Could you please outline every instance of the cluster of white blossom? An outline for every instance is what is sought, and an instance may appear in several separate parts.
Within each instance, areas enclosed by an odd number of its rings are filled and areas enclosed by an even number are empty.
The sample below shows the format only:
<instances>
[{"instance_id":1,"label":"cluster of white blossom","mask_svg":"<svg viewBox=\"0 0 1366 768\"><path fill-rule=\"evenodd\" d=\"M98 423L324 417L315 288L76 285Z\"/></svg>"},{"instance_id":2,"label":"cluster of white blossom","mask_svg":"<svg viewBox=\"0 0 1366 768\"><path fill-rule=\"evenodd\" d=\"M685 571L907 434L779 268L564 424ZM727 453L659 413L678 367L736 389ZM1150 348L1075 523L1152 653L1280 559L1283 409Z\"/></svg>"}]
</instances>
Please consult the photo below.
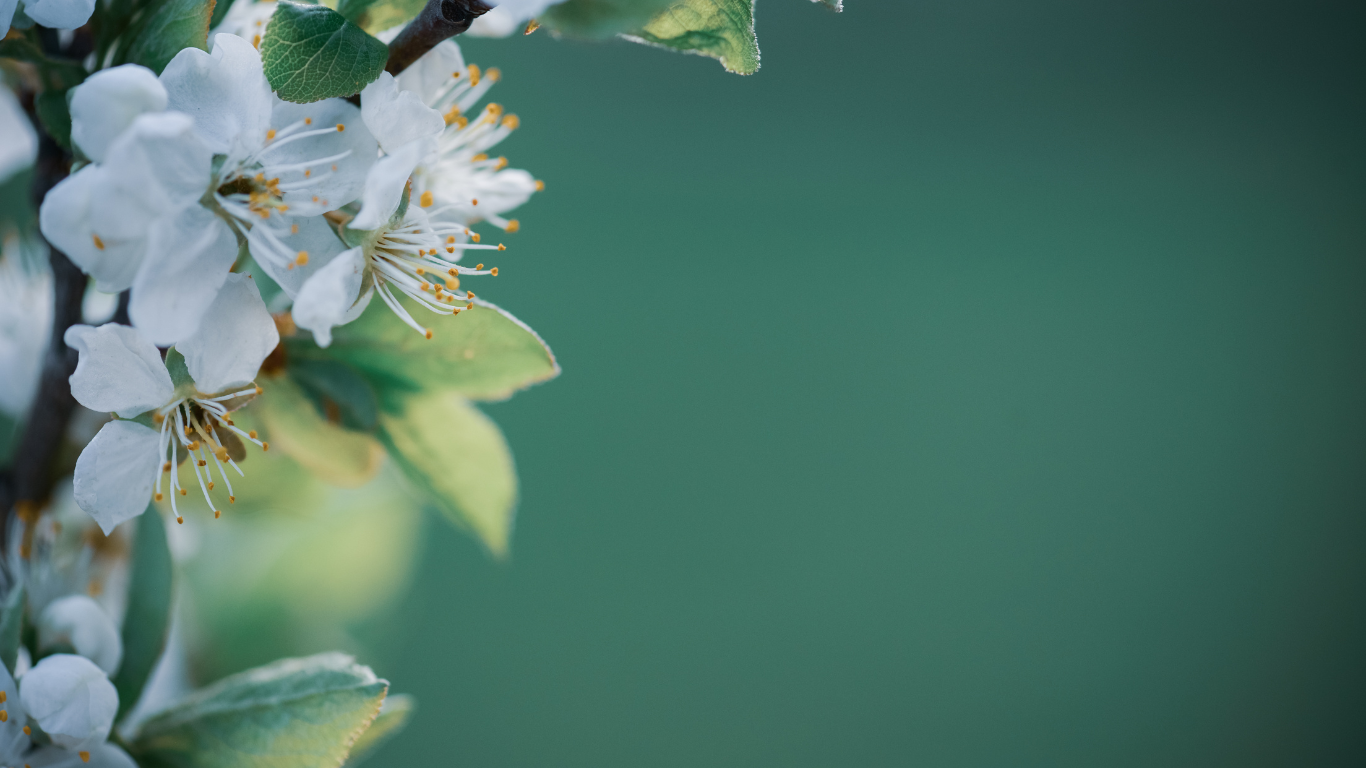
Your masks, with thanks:
<instances>
[{"instance_id":1,"label":"cluster of white blossom","mask_svg":"<svg viewBox=\"0 0 1366 768\"><path fill-rule=\"evenodd\" d=\"M430 338L434 331L413 317L407 306L450 317L474 305L474 294L460 284L470 276L498 275L497 268L461 263L468 251L505 249L502 244L483 244L470 226L479 220L515 232L519 222L503 217L543 186L530 175L486 154L517 127L517 118L493 103L471 112L500 75L465 63L454 41L441 43L397 77L385 73L360 93L360 106L335 98L302 105L279 100L266 80L251 26L237 17L211 38L211 50L182 49L159 75L132 63L99 71L71 91L72 142L88 162L53 188L40 207L40 230L106 293L129 292L129 324L75 325L65 335L66 344L80 353L71 392L84 407L114 416L82 451L73 476L75 499L106 531L145 511L149 499L168 499L178 520L184 488L174 468L188 460L204 500L215 517L222 511L211 493L219 483L233 502L232 479L249 443L268 451L268 444L235 425L231 414L261 392L253 379L281 338L271 311L291 311L291 326L311 331L318 346L329 346L334 328L357 319L375 297L416 332ZM254 277L259 271L280 287L279 305L266 306Z\"/></svg>"}]
</instances>

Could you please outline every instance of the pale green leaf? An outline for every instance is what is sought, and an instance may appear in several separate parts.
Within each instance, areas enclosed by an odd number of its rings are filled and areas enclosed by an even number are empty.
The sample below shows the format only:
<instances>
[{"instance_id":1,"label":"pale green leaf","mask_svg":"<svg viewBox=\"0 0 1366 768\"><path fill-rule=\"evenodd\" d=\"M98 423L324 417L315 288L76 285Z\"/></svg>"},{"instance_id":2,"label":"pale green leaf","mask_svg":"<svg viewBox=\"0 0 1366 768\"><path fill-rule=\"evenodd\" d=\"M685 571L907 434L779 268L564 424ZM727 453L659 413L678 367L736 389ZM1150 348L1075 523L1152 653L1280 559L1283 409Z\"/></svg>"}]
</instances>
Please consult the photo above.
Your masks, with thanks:
<instances>
[{"instance_id":1,"label":"pale green leaf","mask_svg":"<svg viewBox=\"0 0 1366 768\"><path fill-rule=\"evenodd\" d=\"M333 653L298 659L288 659L226 678L194 694L144 724L129 749L142 766L176 766L180 768L318 768L342 765L354 743L376 717L387 690L387 682L377 678L369 668L356 664L349 656Z\"/></svg>"},{"instance_id":2,"label":"pale green leaf","mask_svg":"<svg viewBox=\"0 0 1366 768\"><path fill-rule=\"evenodd\" d=\"M261 437L275 450L281 451L325 481L341 487L357 487L369 481L379 471L384 455L383 448L367 433L346 429L321 414L299 385L289 377L262 377L259 383L264 392L251 410L251 419L260 426Z\"/></svg>"},{"instance_id":3,"label":"pale green leaf","mask_svg":"<svg viewBox=\"0 0 1366 768\"><path fill-rule=\"evenodd\" d=\"M346 766L355 766L374 753L377 748L401 731L406 725L416 708L416 701L413 696L406 694L396 694L386 698L379 715L371 726L357 741Z\"/></svg>"},{"instance_id":4,"label":"pale green leaf","mask_svg":"<svg viewBox=\"0 0 1366 768\"><path fill-rule=\"evenodd\" d=\"M558 376L560 369L552 352L534 331L508 313L492 305L480 304L455 316L442 318L433 324L433 337L427 340L383 307L373 307L355 322L334 330L334 344L325 351L311 345L290 345L290 355L324 356L349 364L365 376L380 393L383 406L395 408L395 395L435 388L454 391L474 400L496 400L508 398L516 391Z\"/></svg>"},{"instance_id":5,"label":"pale green leaf","mask_svg":"<svg viewBox=\"0 0 1366 768\"><path fill-rule=\"evenodd\" d=\"M136 520L136 536L132 548L127 607L122 630L123 658L117 674L112 680L119 694L119 716L126 714L136 703L165 645L170 615L172 575L172 562L163 521L156 508L152 506Z\"/></svg>"},{"instance_id":6,"label":"pale green leaf","mask_svg":"<svg viewBox=\"0 0 1366 768\"><path fill-rule=\"evenodd\" d=\"M507 552L517 499L517 481L511 454L499 427L454 391L426 393L407 398L405 410L397 415L381 415L381 436L396 462L412 482L427 494L450 520L473 531L494 555L501 557Z\"/></svg>"},{"instance_id":7,"label":"pale green leaf","mask_svg":"<svg viewBox=\"0 0 1366 768\"><path fill-rule=\"evenodd\" d=\"M550 8L537 20L554 31L574 37L589 38L605 38L639 29L675 1L673 0L570 0Z\"/></svg>"},{"instance_id":8,"label":"pale green leaf","mask_svg":"<svg viewBox=\"0 0 1366 768\"><path fill-rule=\"evenodd\" d=\"M719 59L727 70L740 74L752 74L759 69L759 51L754 30L752 0L679 0L655 17L637 32L625 37L636 41Z\"/></svg>"},{"instance_id":9,"label":"pale green leaf","mask_svg":"<svg viewBox=\"0 0 1366 768\"><path fill-rule=\"evenodd\" d=\"M115 63L135 63L149 68L159 74L179 51L188 47L208 50L207 35L216 0L168 0L157 5L135 21L124 35L124 41Z\"/></svg>"},{"instance_id":10,"label":"pale green leaf","mask_svg":"<svg viewBox=\"0 0 1366 768\"><path fill-rule=\"evenodd\" d=\"M282 0L272 16L260 48L266 77L272 87L283 100L299 103L307 103L331 97L349 96L357 93L382 73L388 56L388 47L335 11L320 5L306 5Z\"/></svg>"},{"instance_id":11,"label":"pale green leaf","mask_svg":"<svg viewBox=\"0 0 1366 768\"><path fill-rule=\"evenodd\" d=\"M372 34L404 24L414 18L425 6L425 0L341 0L337 5L337 11L350 21Z\"/></svg>"}]
</instances>

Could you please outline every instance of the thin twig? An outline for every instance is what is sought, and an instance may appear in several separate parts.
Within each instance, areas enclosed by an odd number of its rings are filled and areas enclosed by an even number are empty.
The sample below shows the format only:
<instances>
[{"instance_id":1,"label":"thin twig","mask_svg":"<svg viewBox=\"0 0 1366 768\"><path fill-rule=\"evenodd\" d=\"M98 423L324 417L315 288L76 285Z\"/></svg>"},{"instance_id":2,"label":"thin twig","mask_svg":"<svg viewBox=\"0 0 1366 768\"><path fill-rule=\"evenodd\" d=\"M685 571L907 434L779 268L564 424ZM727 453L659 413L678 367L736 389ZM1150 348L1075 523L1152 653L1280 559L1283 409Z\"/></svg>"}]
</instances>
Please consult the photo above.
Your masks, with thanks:
<instances>
[{"instance_id":1,"label":"thin twig","mask_svg":"<svg viewBox=\"0 0 1366 768\"><path fill-rule=\"evenodd\" d=\"M389 45L389 56L386 69L390 74L397 75L442 41L467 31L473 21L492 9L480 0L429 0L423 10Z\"/></svg>"}]
</instances>

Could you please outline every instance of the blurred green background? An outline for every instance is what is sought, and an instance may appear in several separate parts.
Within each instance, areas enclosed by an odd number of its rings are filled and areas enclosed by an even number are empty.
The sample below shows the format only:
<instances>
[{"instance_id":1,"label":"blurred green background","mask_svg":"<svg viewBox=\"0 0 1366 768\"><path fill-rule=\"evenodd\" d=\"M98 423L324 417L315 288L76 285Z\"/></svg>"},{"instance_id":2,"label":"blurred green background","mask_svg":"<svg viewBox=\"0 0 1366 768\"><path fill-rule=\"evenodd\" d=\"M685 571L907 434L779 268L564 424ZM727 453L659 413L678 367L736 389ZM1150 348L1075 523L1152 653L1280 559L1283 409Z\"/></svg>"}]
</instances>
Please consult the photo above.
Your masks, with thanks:
<instances>
[{"instance_id":1,"label":"blurred green background","mask_svg":"<svg viewBox=\"0 0 1366 768\"><path fill-rule=\"evenodd\" d=\"M522 117L523 129L499 149L549 185L521 214L500 279L480 290L545 335L566 369L560 380L488 408L516 451L523 493L511 560L495 563L472 540L429 518L411 593L357 628L367 662L421 702L414 725L374 759L385 766L635 766L1360 765L1366 752L1366 397L1366 76L1366 25L1361 4L1132 3L849 0L842 16L800 0L759 0L760 74L728 76L716 62L629 45L562 42L545 35L463 43L468 60L505 71L492 97Z\"/></svg>"}]
</instances>

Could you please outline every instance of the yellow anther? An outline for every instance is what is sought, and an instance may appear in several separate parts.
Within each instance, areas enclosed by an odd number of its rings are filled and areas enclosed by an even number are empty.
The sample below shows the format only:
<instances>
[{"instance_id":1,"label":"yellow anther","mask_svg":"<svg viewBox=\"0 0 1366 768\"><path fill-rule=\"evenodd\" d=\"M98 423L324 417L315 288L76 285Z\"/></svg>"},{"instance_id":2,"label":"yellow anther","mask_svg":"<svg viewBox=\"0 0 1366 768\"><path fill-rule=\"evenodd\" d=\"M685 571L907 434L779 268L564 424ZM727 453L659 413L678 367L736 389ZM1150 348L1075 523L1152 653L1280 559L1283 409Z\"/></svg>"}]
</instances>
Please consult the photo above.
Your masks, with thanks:
<instances>
[{"instance_id":1,"label":"yellow anther","mask_svg":"<svg viewBox=\"0 0 1366 768\"><path fill-rule=\"evenodd\" d=\"M189 443L187 447L188 451L194 451L198 450L200 443L196 440Z\"/></svg>"},{"instance_id":2,"label":"yellow anther","mask_svg":"<svg viewBox=\"0 0 1366 768\"><path fill-rule=\"evenodd\" d=\"M273 129L269 129L266 136L267 141L273 140L276 135L276 131Z\"/></svg>"},{"instance_id":3,"label":"yellow anther","mask_svg":"<svg viewBox=\"0 0 1366 768\"><path fill-rule=\"evenodd\" d=\"M305 178L307 178L311 177L311 169L306 169L305 168L304 173Z\"/></svg>"},{"instance_id":4,"label":"yellow anther","mask_svg":"<svg viewBox=\"0 0 1366 768\"><path fill-rule=\"evenodd\" d=\"M93 243L98 250L104 250L105 246L101 238L97 235L92 233L92 239Z\"/></svg>"},{"instance_id":5,"label":"yellow anther","mask_svg":"<svg viewBox=\"0 0 1366 768\"><path fill-rule=\"evenodd\" d=\"M0 703L6 703L8 697L6 691L0 690Z\"/></svg>"},{"instance_id":6,"label":"yellow anther","mask_svg":"<svg viewBox=\"0 0 1366 768\"><path fill-rule=\"evenodd\" d=\"M291 234L297 234L299 230L299 226L297 223L291 225Z\"/></svg>"},{"instance_id":7,"label":"yellow anther","mask_svg":"<svg viewBox=\"0 0 1366 768\"><path fill-rule=\"evenodd\" d=\"M503 105L496 103L489 103L485 109L485 113L492 118L496 120L497 117L503 114L504 110Z\"/></svg>"},{"instance_id":8,"label":"yellow anther","mask_svg":"<svg viewBox=\"0 0 1366 768\"><path fill-rule=\"evenodd\" d=\"M484 266L483 262L476 265L475 269L478 270L482 270Z\"/></svg>"},{"instance_id":9,"label":"yellow anther","mask_svg":"<svg viewBox=\"0 0 1366 768\"><path fill-rule=\"evenodd\" d=\"M251 439L256 439L258 435L256 431L254 430L250 430L248 434Z\"/></svg>"},{"instance_id":10,"label":"yellow anther","mask_svg":"<svg viewBox=\"0 0 1366 768\"><path fill-rule=\"evenodd\" d=\"M507 247L503 244L501 242L498 246L497 250L501 251L505 251Z\"/></svg>"},{"instance_id":11,"label":"yellow anther","mask_svg":"<svg viewBox=\"0 0 1366 768\"><path fill-rule=\"evenodd\" d=\"M311 117L305 117L304 121L306 125L311 125L312 121Z\"/></svg>"},{"instance_id":12,"label":"yellow anther","mask_svg":"<svg viewBox=\"0 0 1366 768\"><path fill-rule=\"evenodd\" d=\"M545 191L545 183L541 180L535 180L534 184L536 191Z\"/></svg>"},{"instance_id":13,"label":"yellow anther","mask_svg":"<svg viewBox=\"0 0 1366 768\"><path fill-rule=\"evenodd\" d=\"M478 85L480 78L480 70L478 66L472 64L467 67L471 85Z\"/></svg>"},{"instance_id":14,"label":"yellow anther","mask_svg":"<svg viewBox=\"0 0 1366 768\"><path fill-rule=\"evenodd\" d=\"M215 519L217 519L221 517L221 510L214 509L214 515Z\"/></svg>"},{"instance_id":15,"label":"yellow anther","mask_svg":"<svg viewBox=\"0 0 1366 768\"><path fill-rule=\"evenodd\" d=\"M458 289L460 284L458 278L448 278L445 282L445 287L449 290L453 291Z\"/></svg>"},{"instance_id":16,"label":"yellow anther","mask_svg":"<svg viewBox=\"0 0 1366 768\"><path fill-rule=\"evenodd\" d=\"M207 489L211 491L214 489L215 485L213 481L209 481L207 485ZM202 465L205 462L201 462Z\"/></svg>"},{"instance_id":17,"label":"yellow anther","mask_svg":"<svg viewBox=\"0 0 1366 768\"><path fill-rule=\"evenodd\" d=\"M82 762L88 763L90 760L90 752L82 750L78 752L78 756L79 756Z\"/></svg>"},{"instance_id":18,"label":"yellow anther","mask_svg":"<svg viewBox=\"0 0 1366 768\"><path fill-rule=\"evenodd\" d=\"M472 205L477 206L478 204L478 200L476 199L472 199Z\"/></svg>"},{"instance_id":19,"label":"yellow anther","mask_svg":"<svg viewBox=\"0 0 1366 768\"><path fill-rule=\"evenodd\" d=\"M220 446L214 451L216 458L220 461L229 461L229 456L226 448Z\"/></svg>"},{"instance_id":20,"label":"yellow anther","mask_svg":"<svg viewBox=\"0 0 1366 768\"><path fill-rule=\"evenodd\" d=\"M520 124L519 118L514 114L510 114L503 118L502 125L510 130L514 130L518 128Z\"/></svg>"},{"instance_id":21,"label":"yellow anther","mask_svg":"<svg viewBox=\"0 0 1366 768\"><path fill-rule=\"evenodd\" d=\"M424 191L419 198L419 205L424 208L432 206L434 201L433 196L431 191Z\"/></svg>"},{"instance_id":22,"label":"yellow anther","mask_svg":"<svg viewBox=\"0 0 1366 768\"><path fill-rule=\"evenodd\" d=\"M453 267L447 270L447 274L453 277L458 276L458 270Z\"/></svg>"},{"instance_id":23,"label":"yellow anther","mask_svg":"<svg viewBox=\"0 0 1366 768\"><path fill-rule=\"evenodd\" d=\"M183 516L177 516L176 521L179 524L183 524L184 520Z\"/></svg>"},{"instance_id":24,"label":"yellow anther","mask_svg":"<svg viewBox=\"0 0 1366 768\"><path fill-rule=\"evenodd\" d=\"M456 248L452 247L447 247L445 251L449 254L453 254Z\"/></svg>"},{"instance_id":25,"label":"yellow anther","mask_svg":"<svg viewBox=\"0 0 1366 768\"><path fill-rule=\"evenodd\" d=\"M493 276L497 276L499 272L498 268L494 267L491 271L491 275Z\"/></svg>"},{"instance_id":26,"label":"yellow anther","mask_svg":"<svg viewBox=\"0 0 1366 768\"><path fill-rule=\"evenodd\" d=\"M501 72L497 67L488 70L484 75L492 82L498 82L501 78Z\"/></svg>"},{"instance_id":27,"label":"yellow anther","mask_svg":"<svg viewBox=\"0 0 1366 768\"><path fill-rule=\"evenodd\" d=\"M263 393L263 389L258 385L256 385L255 388L255 394L259 395Z\"/></svg>"},{"instance_id":28,"label":"yellow anther","mask_svg":"<svg viewBox=\"0 0 1366 768\"><path fill-rule=\"evenodd\" d=\"M263 172L255 174L254 180L260 183L265 183L265 177Z\"/></svg>"},{"instance_id":29,"label":"yellow anther","mask_svg":"<svg viewBox=\"0 0 1366 768\"><path fill-rule=\"evenodd\" d=\"M417 267L416 269L415 267L415 274L419 275L420 276L425 274L425 269L421 267Z\"/></svg>"},{"instance_id":30,"label":"yellow anther","mask_svg":"<svg viewBox=\"0 0 1366 768\"><path fill-rule=\"evenodd\" d=\"M475 298L475 293L472 291L468 291L466 292L467 298Z\"/></svg>"},{"instance_id":31,"label":"yellow anther","mask_svg":"<svg viewBox=\"0 0 1366 768\"><path fill-rule=\"evenodd\" d=\"M262 450L264 451L268 451L269 449L269 443L267 442L263 442L262 445Z\"/></svg>"},{"instance_id":32,"label":"yellow anther","mask_svg":"<svg viewBox=\"0 0 1366 768\"><path fill-rule=\"evenodd\" d=\"M504 230L509 233L514 233L519 231L520 225L519 221L515 219L509 220Z\"/></svg>"},{"instance_id":33,"label":"yellow anther","mask_svg":"<svg viewBox=\"0 0 1366 768\"><path fill-rule=\"evenodd\" d=\"M235 496L231 495L230 494L229 499L230 504L235 503Z\"/></svg>"},{"instance_id":34,"label":"yellow anther","mask_svg":"<svg viewBox=\"0 0 1366 768\"><path fill-rule=\"evenodd\" d=\"M253 35L252 42L253 47L259 49L260 44L261 40L261 35L258 33Z\"/></svg>"},{"instance_id":35,"label":"yellow anther","mask_svg":"<svg viewBox=\"0 0 1366 768\"><path fill-rule=\"evenodd\" d=\"M471 158L472 162L480 162L484 161L488 159L488 155L485 153L479 153Z\"/></svg>"},{"instance_id":36,"label":"yellow anther","mask_svg":"<svg viewBox=\"0 0 1366 768\"><path fill-rule=\"evenodd\" d=\"M494 170L501 170L508 165L508 161L506 157L500 156L497 160L495 164Z\"/></svg>"},{"instance_id":37,"label":"yellow anther","mask_svg":"<svg viewBox=\"0 0 1366 768\"><path fill-rule=\"evenodd\" d=\"M7 722L9 718L7 710L0 709L0 722Z\"/></svg>"},{"instance_id":38,"label":"yellow anther","mask_svg":"<svg viewBox=\"0 0 1366 768\"><path fill-rule=\"evenodd\" d=\"M312 198L312 202L316 203L320 201L318 196L313 196Z\"/></svg>"},{"instance_id":39,"label":"yellow anther","mask_svg":"<svg viewBox=\"0 0 1366 768\"><path fill-rule=\"evenodd\" d=\"M187 490L183 488L179 488L181 489L178 489L181 496L186 496L187 494Z\"/></svg>"},{"instance_id":40,"label":"yellow anther","mask_svg":"<svg viewBox=\"0 0 1366 768\"><path fill-rule=\"evenodd\" d=\"M331 166L331 170L335 172L339 169L338 168L336 164L332 164Z\"/></svg>"},{"instance_id":41,"label":"yellow anther","mask_svg":"<svg viewBox=\"0 0 1366 768\"><path fill-rule=\"evenodd\" d=\"M309 256L307 251L298 251L295 262L300 266L308 265L309 260Z\"/></svg>"},{"instance_id":42,"label":"yellow anther","mask_svg":"<svg viewBox=\"0 0 1366 768\"><path fill-rule=\"evenodd\" d=\"M31 735L32 731L30 727L26 725L25 725L22 730L25 735Z\"/></svg>"},{"instance_id":43,"label":"yellow anther","mask_svg":"<svg viewBox=\"0 0 1366 768\"><path fill-rule=\"evenodd\" d=\"M206 466L207 461L200 459L202 460L197 460L197 462L198 466L202 467Z\"/></svg>"},{"instance_id":44,"label":"yellow anther","mask_svg":"<svg viewBox=\"0 0 1366 768\"><path fill-rule=\"evenodd\" d=\"M342 132L346 129L345 128L344 124L340 123L336 124L336 129L338 132Z\"/></svg>"},{"instance_id":45,"label":"yellow anther","mask_svg":"<svg viewBox=\"0 0 1366 768\"><path fill-rule=\"evenodd\" d=\"M472 242L476 244L480 242L480 235L477 233L470 232L472 233L468 233L470 237Z\"/></svg>"},{"instance_id":46,"label":"yellow anther","mask_svg":"<svg viewBox=\"0 0 1366 768\"><path fill-rule=\"evenodd\" d=\"M446 125L450 125L465 119L461 115L458 106L451 109L442 116ZM463 123L457 127L464 127Z\"/></svg>"},{"instance_id":47,"label":"yellow anther","mask_svg":"<svg viewBox=\"0 0 1366 768\"><path fill-rule=\"evenodd\" d=\"M166 461L163 465L163 472L170 472L171 468L171 461Z\"/></svg>"},{"instance_id":48,"label":"yellow anther","mask_svg":"<svg viewBox=\"0 0 1366 768\"><path fill-rule=\"evenodd\" d=\"M425 338L429 340L433 338L433 333L431 329L425 329Z\"/></svg>"},{"instance_id":49,"label":"yellow anther","mask_svg":"<svg viewBox=\"0 0 1366 768\"><path fill-rule=\"evenodd\" d=\"M159 492L155 494L154 499L159 502L163 500L164 497L163 494Z\"/></svg>"}]
</instances>

